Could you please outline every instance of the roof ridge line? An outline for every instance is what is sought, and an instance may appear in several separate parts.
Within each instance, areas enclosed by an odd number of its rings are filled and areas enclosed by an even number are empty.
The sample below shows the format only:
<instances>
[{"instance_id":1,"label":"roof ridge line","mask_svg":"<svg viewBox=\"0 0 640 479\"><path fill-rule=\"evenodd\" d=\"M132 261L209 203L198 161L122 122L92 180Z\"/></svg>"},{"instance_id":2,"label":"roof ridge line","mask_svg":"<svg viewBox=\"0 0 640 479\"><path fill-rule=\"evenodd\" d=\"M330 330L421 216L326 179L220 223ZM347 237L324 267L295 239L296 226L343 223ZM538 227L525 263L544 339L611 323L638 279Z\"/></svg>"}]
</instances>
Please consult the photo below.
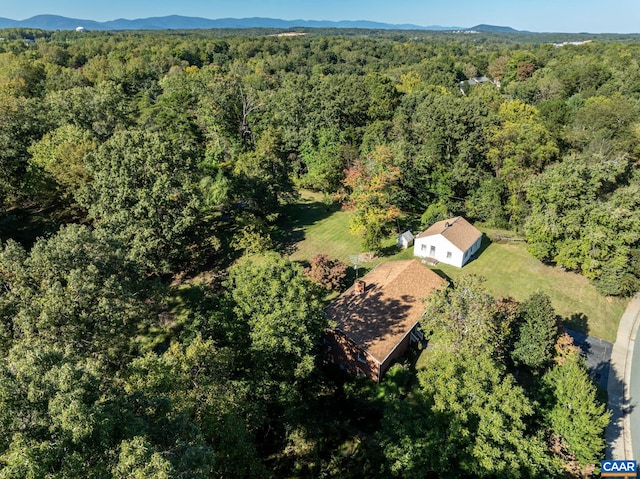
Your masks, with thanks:
<instances>
[{"instance_id":1,"label":"roof ridge line","mask_svg":"<svg viewBox=\"0 0 640 479\"><path fill-rule=\"evenodd\" d=\"M455 224L461 219L462 219L462 216L458 216L450 219L444 220L443 220L445 223L445 225L441 233L440 234L444 233L447 229Z\"/></svg>"}]
</instances>

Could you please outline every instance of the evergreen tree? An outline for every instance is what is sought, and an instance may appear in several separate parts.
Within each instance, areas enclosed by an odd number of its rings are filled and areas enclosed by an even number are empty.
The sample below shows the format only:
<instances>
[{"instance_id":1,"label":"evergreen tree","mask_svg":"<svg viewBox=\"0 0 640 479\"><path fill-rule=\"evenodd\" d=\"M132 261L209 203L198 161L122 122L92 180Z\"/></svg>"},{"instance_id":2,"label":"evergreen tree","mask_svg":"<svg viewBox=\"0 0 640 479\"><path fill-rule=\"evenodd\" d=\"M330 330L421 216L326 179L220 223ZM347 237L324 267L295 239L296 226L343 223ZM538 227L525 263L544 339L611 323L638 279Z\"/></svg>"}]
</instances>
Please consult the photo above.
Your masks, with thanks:
<instances>
[{"instance_id":1,"label":"evergreen tree","mask_svg":"<svg viewBox=\"0 0 640 479\"><path fill-rule=\"evenodd\" d=\"M554 355L554 347L559 334L559 328L556 314L551 304L550 298L545 293L535 293L526 301L519 306L519 327L517 333L517 338L511 356L516 365L523 365L534 371L539 371L549 365Z\"/></svg>"},{"instance_id":2,"label":"evergreen tree","mask_svg":"<svg viewBox=\"0 0 640 479\"><path fill-rule=\"evenodd\" d=\"M567 463L567 468L574 471L581 470L589 473L593 471L596 464L603 456L605 445L604 431L610 420L611 413L605 409L605 405L598 400L596 387L589 377L584 362L576 349L569 354L542 378L546 396L545 405L545 422L552 434L552 438L555 442L555 453Z\"/></svg>"}]
</instances>

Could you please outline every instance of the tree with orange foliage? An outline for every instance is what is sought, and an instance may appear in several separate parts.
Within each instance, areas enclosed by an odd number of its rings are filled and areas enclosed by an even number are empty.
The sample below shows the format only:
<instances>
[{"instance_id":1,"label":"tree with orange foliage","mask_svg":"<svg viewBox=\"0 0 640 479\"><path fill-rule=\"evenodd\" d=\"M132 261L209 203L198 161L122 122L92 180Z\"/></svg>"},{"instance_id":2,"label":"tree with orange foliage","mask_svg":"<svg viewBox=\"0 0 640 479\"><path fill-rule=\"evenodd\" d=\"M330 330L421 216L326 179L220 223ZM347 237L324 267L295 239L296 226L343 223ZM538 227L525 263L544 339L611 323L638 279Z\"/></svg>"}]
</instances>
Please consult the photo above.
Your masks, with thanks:
<instances>
[{"instance_id":1,"label":"tree with orange foliage","mask_svg":"<svg viewBox=\"0 0 640 479\"><path fill-rule=\"evenodd\" d=\"M363 160L356 160L351 168L346 171L346 176L343 182L346 191L342 195L343 207L354 212L350 220L350 233L362 237L364 249L370 251L379 251L382 246L382 239L389 233L390 225L400 214L399 208L394 205L394 196L398 189L398 181L400 177L400 169L394 165L394 157L391 149L384 146L377 146L372 154L368 156Z\"/></svg>"}]
</instances>

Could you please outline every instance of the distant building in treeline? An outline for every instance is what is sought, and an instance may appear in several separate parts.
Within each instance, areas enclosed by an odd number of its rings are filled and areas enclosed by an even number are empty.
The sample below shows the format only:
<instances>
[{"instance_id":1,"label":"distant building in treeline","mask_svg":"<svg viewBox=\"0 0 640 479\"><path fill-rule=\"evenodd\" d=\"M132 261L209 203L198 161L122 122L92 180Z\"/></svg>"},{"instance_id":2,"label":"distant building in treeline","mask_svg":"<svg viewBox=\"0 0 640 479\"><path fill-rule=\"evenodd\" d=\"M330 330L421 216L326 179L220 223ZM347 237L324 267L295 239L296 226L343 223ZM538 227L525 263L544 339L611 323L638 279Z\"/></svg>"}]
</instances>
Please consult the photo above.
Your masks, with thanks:
<instances>
[{"instance_id":1,"label":"distant building in treeline","mask_svg":"<svg viewBox=\"0 0 640 479\"><path fill-rule=\"evenodd\" d=\"M289 37L302 36L307 35L307 33L301 32L285 32L281 33L269 35L267 36L284 37Z\"/></svg>"},{"instance_id":2,"label":"distant building in treeline","mask_svg":"<svg viewBox=\"0 0 640 479\"><path fill-rule=\"evenodd\" d=\"M500 81L496 80L496 81L492 80L485 76L478 76L480 77L476 77L463 81L459 81L459 87L462 93L466 95L465 89L467 89L474 86L488 84L492 85L500 89Z\"/></svg>"},{"instance_id":3,"label":"distant building in treeline","mask_svg":"<svg viewBox=\"0 0 640 479\"><path fill-rule=\"evenodd\" d=\"M574 46L578 46L587 44L592 43L592 40L586 40L584 41L565 42L559 43L553 43L553 46L557 48L566 46L570 45Z\"/></svg>"}]
</instances>

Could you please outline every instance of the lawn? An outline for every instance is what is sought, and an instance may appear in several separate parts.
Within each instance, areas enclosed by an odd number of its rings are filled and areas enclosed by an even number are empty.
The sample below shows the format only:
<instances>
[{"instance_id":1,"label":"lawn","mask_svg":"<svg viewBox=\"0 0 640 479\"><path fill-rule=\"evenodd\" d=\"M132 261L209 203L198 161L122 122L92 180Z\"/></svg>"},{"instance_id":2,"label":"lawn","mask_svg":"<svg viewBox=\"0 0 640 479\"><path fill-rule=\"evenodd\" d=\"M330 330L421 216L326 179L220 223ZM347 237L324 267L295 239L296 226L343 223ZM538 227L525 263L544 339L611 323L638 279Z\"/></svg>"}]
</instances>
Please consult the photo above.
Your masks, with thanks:
<instances>
[{"instance_id":1,"label":"lawn","mask_svg":"<svg viewBox=\"0 0 640 479\"><path fill-rule=\"evenodd\" d=\"M563 271L559 268L545 265L529 254L524 243L505 243L491 242L485 237L485 249L478 258L460 269L447 265L439 265L442 272L454 280L460 275L470 273L485 276L487 290L493 295L498 297L511 296L520 301L524 300L534 292L541 291L549 296L555 309L568 327L608 341L615 341L619 319L625 310L628 300L601 296L585 277L574 273ZM492 231L483 231L490 236Z\"/></svg>"},{"instance_id":2,"label":"lawn","mask_svg":"<svg viewBox=\"0 0 640 479\"><path fill-rule=\"evenodd\" d=\"M322 195L307 191L303 191L300 200L295 204L284 206L281 224L282 241L288 245L286 249L290 259L295 261L306 262L314 255L320 253L325 253L346 263L353 267L353 257L364 253L360 238L349 233L349 220L351 213L342 209L337 205L328 206L322 202ZM400 251L395 248L395 238L389 238L384 243L384 250L386 254L382 257L375 258L371 261L365 261L361 256L359 267L370 269L382 262L391 259L408 259L413 257L409 250Z\"/></svg>"},{"instance_id":3,"label":"lawn","mask_svg":"<svg viewBox=\"0 0 640 479\"><path fill-rule=\"evenodd\" d=\"M360 239L349 233L349 212L341 210L335 205L328 205L322 202L322 195L304 191L299 203L285 206L283 213L282 229L289 247L290 259L298 261L307 261L314 255L318 253L327 253L332 257L337 258L346 263L350 262L349 256L361 253Z\"/></svg>"},{"instance_id":4,"label":"lawn","mask_svg":"<svg viewBox=\"0 0 640 479\"><path fill-rule=\"evenodd\" d=\"M512 296L520 302L536 291L541 291L549 295L556 310L567 326L605 340L614 341L619 320L628 301L600 296L593 286L582 276L543 264L528 253L523 242L492 242L487 238L495 237L496 231L479 227L487 236L484 241L483 250L479 257L461 269L441 264L433 269L453 280L462 274L477 274L485 277L487 290L496 297ZM299 203L287 207L284 211L282 226L283 237L289 246L287 250L292 260L304 262L316 253L325 253L352 266L351 256L362 253L360 240L349 233L348 224L350 213L322 203L320 195L304 192ZM388 238L384 256L369 262L361 262L360 267L368 270L383 261L413 258L411 250L395 250L395 238Z\"/></svg>"}]
</instances>

